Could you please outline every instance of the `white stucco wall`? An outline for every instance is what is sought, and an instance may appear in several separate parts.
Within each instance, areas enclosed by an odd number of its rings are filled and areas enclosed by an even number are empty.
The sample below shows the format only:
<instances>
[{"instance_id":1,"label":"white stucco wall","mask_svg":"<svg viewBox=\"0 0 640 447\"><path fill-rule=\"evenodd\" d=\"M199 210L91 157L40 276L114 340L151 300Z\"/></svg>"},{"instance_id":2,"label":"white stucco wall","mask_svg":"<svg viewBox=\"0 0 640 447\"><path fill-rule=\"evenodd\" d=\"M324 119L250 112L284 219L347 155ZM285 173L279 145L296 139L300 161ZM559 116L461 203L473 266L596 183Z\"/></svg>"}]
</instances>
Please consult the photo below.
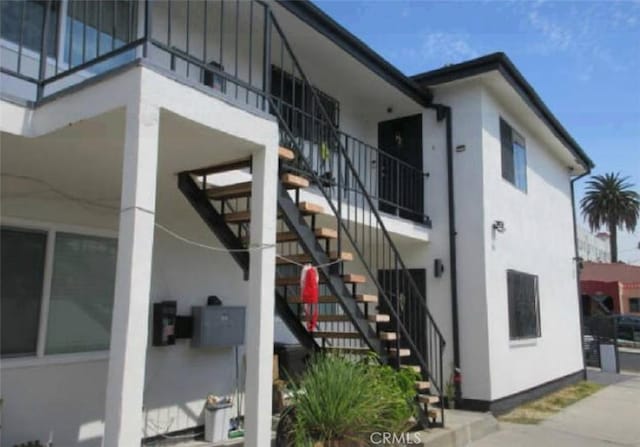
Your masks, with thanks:
<instances>
[{"instance_id":1,"label":"white stucco wall","mask_svg":"<svg viewBox=\"0 0 640 447\"><path fill-rule=\"evenodd\" d=\"M573 226L572 221L570 177L567 167L545 147L508 105L500 104L488 89L482 93L484 204L483 240L485 244L486 290L488 313L491 372L491 398L494 400L575 372L582 368L579 313L575 275ZM541 337L527 342L509 342L509 332L506 269L512 269L536 275L539 279ZM525 138L527 157L527 192L521 191L502 178L501 169L499 117L504 119ZM502 234L492 234L491 224L496 220L504 220L507 231Z\"/></svg>"},{"instance_id":2,"label":"white stucco wall","mask_svg":"<svg viewBox=\"0 0 640 447\"><path fill-rule=\"evenodd\" d=\"M435 90L435 102L449 105L452 110L452 143L454 147L465 146L464 151L453 153L457 244L459 339L462 376L462 393L465 398L476 399L490 399L489 355L490 346L488 342L486 303L484 293L485 288L484 261L484 244L482 239L483 205L483 181L481 167L484 159L481 135L482 124L481 89L472 83L449 88L444 88ZM433 218L447 213L447 205L440 198L438 209L433 211ZM435 192L446 198L446 188ZM442 165L442 175L446 175L446 161ZM448 244L448 237L444 234L439 238L445 238Z\"/></svg>"},{"instance_id":3,"label":"white stucco wall","mask_svg":"<svg viewBox=\"0 0 640 447\"><path fill-rule=\"evenodd\" d=\"M2 373L3 422L2 443L9 445L31 439L47 440L51 431L55 445L101 446L108 352L98 354L70 356L50 356L33 361L31 365L13 366L11 360L3 360ZM148 347L147 354L143 417L145 429L143 436L150 436L202 424L203 401L208 393L224 395L233 393L235 381L235 358L233 349L191 349L188 340L178 340L174 347ZM207 295L217 294L226 305L246 306L248 301L248 282L243 280L242 273L230 256L224 253L215 253L186 245L157 230L154 245L152 289L150 303L166 300L178 300L178 315L190 315L192 305L205 305ZM82 227L85 231L104 231L104 220L97 214L80 216L84 212L78 205L61 202L55 203L56 213L37 213L38 201L14 203L3 211L3 218L20 216L22 210L29 215L31 222L37 225L43 221L70 224L84 223ZM199 240L216 242L199 218L188 206L186 202L184 220L179 224L174 222L170 227ZM36 214L42 215L38 221L32 220ZM94 225L86 225L93 219Z\"/></svg>"},{"instance_id":4,"label":"white stucco wall","mask_svg":"<svg viewBox=\"0 0 640 447\"><path fill-rule=\"evenodd\" d=\"M114 104L140 81L147 101L153 101L176 115L162 114L156 221L190 239L216 246L220 245L177 188L175 173L183 169L211 164L219 157L234 158L263 141L273 149L277 134L275 122L239 110L142 68L135 68L114 78L57 100L23 116L23 123L11 123L1 130L29 137L18 137L3 133L3 172L41 176L71 195L106 200L117 209L99 209L67 200L42 186L30 184L31 193L3 196L7 189L3 179L2 223L47 227L51 225L73 232L76 227L85 232L117 236L119 186L123 132L122 108L102 115L110 101L99 101L105 90L114 92L110 97ZM3 359L0 371L3 397L1 445L9 445L35 439L46 442L52 433L54 445L100 446L103 428L108 352L64 356L46 356L42 358ZM179 340L175 346L147 348L145 387L143 391L143 437L200 425L204 400L208 393L223 395L232 393L235 386L235 358L233 349L191 349L188 341ZM178 314L188 315L192 305L205 305L207 295L218 295L226 305L246 306L249 302L249 283L228 253L211 251L185 244L156 229L154 241L151 293L149 303L165 300L178 300ZM215 124L218 133L202 134L205 123ZM190 122L189 138L184 139L184 129L189 115L198 123ZM2 102L3 115L21 107ZM53 134L32 138L34 134L52 130L61 126ZM70 169L74 162L83 169ZM171 143L177 137L182 144ZM87 146L88 137L94 144Z\"/></svg>"},{"instance_id":5,"label":"white stucco wall","mask_svg":"<svg viewBox=\"0 0 640 447\"><path fill-rule=\"evenodd\" d=\"M575 274L569 173L564 163L551 152L532 131L533 126L510 106L500 103L491 91L480 83L470 80L435 88L435 101L453 107L453 147L465 146L453 152L457 226L460 345L463 398L491 401L522 391L575 372L582 368L579 319ZM542 337L530 341L510 342L506 272L508 268L539 275ZM524 193L502 178L499 126L499 117L506 119L526 140L528 192ZM434 221L429 256L436 256L437 245L444 242L444 236ZM428 191L431 202L433 219L440 219L447 207ZM493 235L492 225L495 220L505 221L507 232ZM433 158L435 153L430 153L428 143L424 153ZM430 290L438 283L430 281Z\"/></svg>"}]
</instances>

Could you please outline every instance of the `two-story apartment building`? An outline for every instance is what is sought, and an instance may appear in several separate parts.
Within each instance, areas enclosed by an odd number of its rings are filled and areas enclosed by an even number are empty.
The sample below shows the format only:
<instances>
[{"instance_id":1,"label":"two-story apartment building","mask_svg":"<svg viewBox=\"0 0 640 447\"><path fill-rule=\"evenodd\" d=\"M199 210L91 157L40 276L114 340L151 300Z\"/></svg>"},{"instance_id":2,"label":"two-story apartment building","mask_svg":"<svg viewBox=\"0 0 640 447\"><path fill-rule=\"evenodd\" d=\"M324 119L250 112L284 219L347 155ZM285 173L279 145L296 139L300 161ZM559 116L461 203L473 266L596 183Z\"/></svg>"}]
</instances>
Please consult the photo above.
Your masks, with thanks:
<instances>
[{"instance_id":1,"label":"two-story apartment building","mask_svg":"<svg viewBox=\"0 0 640 447\"><path fill-rule=\"evenodd\" d=\"M247 446L267 445L271 430L271 381L274 332L286 332L310 350L328 349L356 356L375 350L382 360L419 370L418 401L438 408L455 365L463 372L457 398L464 407L497 410L581 376L582 364L572 211L572 181L593 164L504 55L498 54L408 78L309 2L84 0L2 1L1 54L2 233L1 440L7 446L34 440L62 445L134 446L143 438L196 434L202 425L206 394L232 395L241 369ZM225 305L246 309L240 354L215 331L204 337L198 319L214 294ZM309 333L298 287L301 264L316 264L321 275L319 328Z\"/></svg>"}]
</instances>

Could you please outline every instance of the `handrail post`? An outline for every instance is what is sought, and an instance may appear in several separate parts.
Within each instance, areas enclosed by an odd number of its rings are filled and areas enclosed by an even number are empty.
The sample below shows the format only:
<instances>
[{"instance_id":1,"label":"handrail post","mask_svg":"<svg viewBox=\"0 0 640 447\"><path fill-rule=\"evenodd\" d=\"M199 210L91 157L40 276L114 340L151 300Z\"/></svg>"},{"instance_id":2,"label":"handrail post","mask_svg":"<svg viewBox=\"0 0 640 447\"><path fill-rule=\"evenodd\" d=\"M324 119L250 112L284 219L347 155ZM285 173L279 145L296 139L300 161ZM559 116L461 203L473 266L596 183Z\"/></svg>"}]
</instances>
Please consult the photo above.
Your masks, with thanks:
<instances>
[{"instance_id":1,"label":"handrail post","mask_svg":"<svg viewBox=\"0 0 640 447\"><path fill-rule=\"evenodd\" d=\"M401 333L400 327L401 323L400 306L401 293L400 292L400 273L398 267L398 261L397 256L394 256L394 261L395 267L394 271L395 275L395 283L393 288L392 286L392 290L394 290L395 300L396 326L396 338L395 342L396 346L396 365L397 369L400 369L401 359L400 345Z\"/></svg>"},{"instance_id":2,"label":"handrail post","mask_svg":"<svg viewBox=\"0 0 640 447\"><path fill-rule=\"evenodd\" d=\"M263 91L265 96L263 96L263 105L262 107L263 111L267 111L267 96L271 94L271 31L272 26L271 19L271 12L268 5L264 4L264 16L263 57Z\"/></svg>"},{"instance_id":3,"label":"handrail post","mask_svg":"<svg viewBox=\"0 0 640 447\"><path fill-rule=\"evenodd\" d=\"M343 155L340 151L336 151L338 156L338 187L337 194L338 214L338 218L342 220L342 206L343 184L342 159ZM337 227L338 229L337 249L337 253L341 253L342 249L342 234L341 227L338 223ZM348 137L345 133L345 147L348 147ZM341 262L341 267L343 265ZM340 141L337 143L340 144Z\"/></svg>"},{"instance_id":4,"label":"handrail post","mask_svg":"<svg viewBox=\"0 0 640 447\"><path fill-rule=\"evenodd\" d=\"M38 100L42 99L44 92L44 81L46 76L47 56L48 37L50 16L51 4L51 0L47 0L41 39L41 51L39 65L39 71L36 98Z\"/></svg>"}]
</instances>

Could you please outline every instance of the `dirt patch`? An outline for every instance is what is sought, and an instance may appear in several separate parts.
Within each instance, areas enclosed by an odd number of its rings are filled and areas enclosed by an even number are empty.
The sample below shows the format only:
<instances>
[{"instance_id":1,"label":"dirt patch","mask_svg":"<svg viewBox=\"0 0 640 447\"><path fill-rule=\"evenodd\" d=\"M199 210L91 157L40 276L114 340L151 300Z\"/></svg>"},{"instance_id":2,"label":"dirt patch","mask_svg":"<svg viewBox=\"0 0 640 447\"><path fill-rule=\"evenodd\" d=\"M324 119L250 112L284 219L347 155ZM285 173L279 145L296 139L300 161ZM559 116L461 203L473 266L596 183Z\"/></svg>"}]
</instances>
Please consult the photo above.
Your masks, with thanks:
<instances>
[{"instance_id":1,"label":"dirt patch","mask_svg":"<svg viewBox=\"0 0 640 447\"><path fill-rule=\"evenodd\" d=\"M574 385L562 389L537 400L531 402L518 407L498 418L500 421L524 424L537 424L566 407L592 394L601 389L603 385L587 381L582 381Z\"/></svg>"}]
</instances>

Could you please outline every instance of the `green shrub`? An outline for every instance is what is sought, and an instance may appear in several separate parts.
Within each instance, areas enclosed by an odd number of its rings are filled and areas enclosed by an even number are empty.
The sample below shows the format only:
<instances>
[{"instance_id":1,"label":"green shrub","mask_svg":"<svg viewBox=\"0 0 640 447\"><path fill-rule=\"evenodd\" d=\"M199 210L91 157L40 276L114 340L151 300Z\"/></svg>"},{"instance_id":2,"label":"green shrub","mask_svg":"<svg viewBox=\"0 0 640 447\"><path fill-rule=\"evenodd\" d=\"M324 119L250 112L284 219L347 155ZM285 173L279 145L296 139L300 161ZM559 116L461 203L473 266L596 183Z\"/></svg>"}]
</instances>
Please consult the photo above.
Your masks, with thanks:
<instances>
[{"instance_id":1,"label":"green shrub","mask_svg":"<svg viewBox=\"0 0 640 447\"><path fill-rule=\"evenodd\" d=\"M296 445L303 446L319 441L340 440L367 440L370 433L378 431L388 431L399 432L407 429L415 408L412 402L415 395L414 382L417 378L416 373L408 369L396 371L389 366L380 365L376 359L370 358L364 361L357 362L335 355L317 355L310 363L307 370L298 383L294 385L293 404L295 408L295 418L293 429Z\"/></svg>"}]
</instances>

